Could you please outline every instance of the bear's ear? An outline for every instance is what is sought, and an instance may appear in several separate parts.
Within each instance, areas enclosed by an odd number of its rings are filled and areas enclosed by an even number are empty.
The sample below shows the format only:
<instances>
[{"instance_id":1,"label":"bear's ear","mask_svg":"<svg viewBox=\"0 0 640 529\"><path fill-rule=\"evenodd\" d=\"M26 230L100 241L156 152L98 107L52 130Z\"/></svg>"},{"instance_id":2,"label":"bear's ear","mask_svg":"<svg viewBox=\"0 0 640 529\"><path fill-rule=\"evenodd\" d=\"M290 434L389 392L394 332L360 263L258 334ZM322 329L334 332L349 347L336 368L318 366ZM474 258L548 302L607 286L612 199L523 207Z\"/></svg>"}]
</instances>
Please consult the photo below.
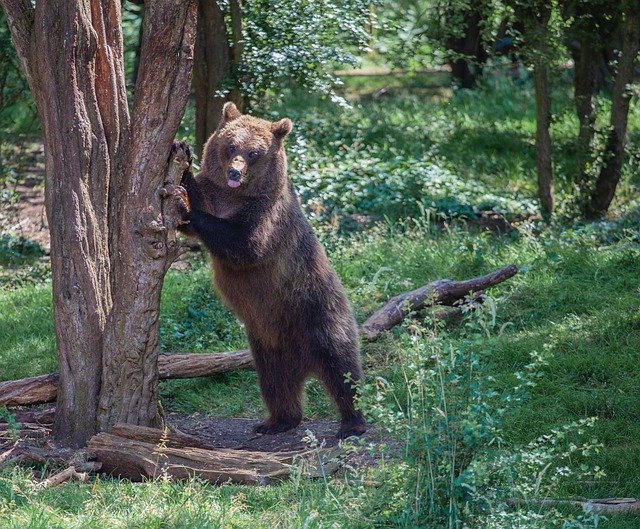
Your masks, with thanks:
<instances>
[{"instance_id":1,"label":"bear's ear","mask_svg":"<svg viewBox=\"0 0 640 529\"><path fill-rule=\"evenodd\" d=\"M240 117L241 115L240 111L237 109L236 105L232 102L228 102L224 104L222 114L222 118L224 122L228 122L236 119Z\"/></svg>"},{"instance_id":2,"label":"bear's ear","mask_svg":"<svg viewBox=\"0 0 640 529\"><path fill-rule=\"evenodd\" d=\"M272 123L271 127L271 131L277 138L281 140L285 138L291 131L293 126L291 120L287 118L282 119L282 120Z\"/></svg>"}]
</instances>

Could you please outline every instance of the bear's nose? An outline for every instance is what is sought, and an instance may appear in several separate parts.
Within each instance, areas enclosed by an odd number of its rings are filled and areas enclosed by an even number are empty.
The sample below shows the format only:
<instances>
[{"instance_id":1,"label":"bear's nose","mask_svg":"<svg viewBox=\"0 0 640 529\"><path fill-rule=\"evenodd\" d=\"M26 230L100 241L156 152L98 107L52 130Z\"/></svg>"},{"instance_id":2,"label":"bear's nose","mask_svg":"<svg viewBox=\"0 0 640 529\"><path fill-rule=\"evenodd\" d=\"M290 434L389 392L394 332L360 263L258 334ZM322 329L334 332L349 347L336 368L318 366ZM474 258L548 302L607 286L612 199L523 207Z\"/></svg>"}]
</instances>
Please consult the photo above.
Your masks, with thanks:
<instances>
[{"instance_id":1,"label":"bear's nose","mask_svg":"<svg viewBox=\"0 0 640 529\"><path fill-rule=\"evenodd\" d=\"M228 177L233 180L239 180L241 176L241 171L233 167L232 167L228 169Z\"/></svg>"}]
</instances>

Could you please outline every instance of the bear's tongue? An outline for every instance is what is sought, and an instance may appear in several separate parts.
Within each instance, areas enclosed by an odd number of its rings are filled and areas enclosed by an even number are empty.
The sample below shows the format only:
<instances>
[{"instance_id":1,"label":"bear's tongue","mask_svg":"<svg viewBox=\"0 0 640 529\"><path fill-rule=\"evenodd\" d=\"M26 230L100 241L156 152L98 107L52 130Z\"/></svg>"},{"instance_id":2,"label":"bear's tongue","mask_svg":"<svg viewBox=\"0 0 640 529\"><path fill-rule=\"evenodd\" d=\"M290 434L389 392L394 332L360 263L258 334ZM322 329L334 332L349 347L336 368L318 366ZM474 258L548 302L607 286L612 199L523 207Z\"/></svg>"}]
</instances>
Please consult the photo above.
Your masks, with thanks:
<instances>
[{"instance_id":1,"label":"bear's tongue","mask_svg":"<svg viewBox=\"0 0 640 529\"><path fill-rule=\"evenodd\" d=\"M241 185L239 181L228 179L228 181L227 182L229 187L233 188L237 188Z\"/></svg>"}]
</instances>

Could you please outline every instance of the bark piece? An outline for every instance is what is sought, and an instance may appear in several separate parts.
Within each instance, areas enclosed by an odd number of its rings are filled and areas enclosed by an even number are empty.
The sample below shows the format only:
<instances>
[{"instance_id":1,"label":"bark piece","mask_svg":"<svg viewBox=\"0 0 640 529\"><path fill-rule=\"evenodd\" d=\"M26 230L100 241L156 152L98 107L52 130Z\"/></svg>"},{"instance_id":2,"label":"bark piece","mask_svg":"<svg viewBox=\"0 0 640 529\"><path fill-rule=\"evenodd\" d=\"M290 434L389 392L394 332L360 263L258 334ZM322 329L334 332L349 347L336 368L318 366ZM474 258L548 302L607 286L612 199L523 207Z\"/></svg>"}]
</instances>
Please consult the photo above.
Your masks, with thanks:
<instances>
[{"instance_id":1,"label":"bark piece","mask_svg":"<svg viewBox=\"0 0 640 529\"><path fill-rule=\"evenodd\" d=\"M53 424L55 415L55 408L52 407L40 410L23 410L15 411L12 415L13 419L18 423L22 424L26 423L38 425L49 425ZM0 416L0 430L4 424L9 422L6 417Z\"/></svg>"},{"instance_id":2,"label":"bark piece","mask_svg":"<svg viewBox=\"0 0 640 529\"><path fill-rule=\"evenodd\" d=\"M181 448L188 447L206 449L217 449L214 445L199 437L179 432L172 432L167 430L131 425L124 423L117 423L110 432L114 435L132 440L142 441L142 442L174 448Z\"/></svg>"},{"instance_id":3,"label":"bark piece","mask_svg":"<svg viewBox=\"0 0 640 529\"><path fill-rule=\"evenodd\" d=\"M513 276L517 273L517 267L513 264L484 276L462 281L455 281L447 279L438 280L413 291L403 293L390 299L385 305L366 320L360 327L360 332L366 340L373 341L379 336L380 332L388 330L398 324L412 311L421 309L426 306L439 304L446 305L453 305L471 294L478 293L490 287L498 284Z\"/></svg>"},{"instance_id":4,"label":"bark piece","mask_svg":"<svg viewBox=\"0 0 640 529\"><path fill-rule=\"evenodd\" d=\"M17 437L21 439L44 439L50 436L51 432L51 425L45 426L30 423L20 424L17 428L13 428L10 424L4 423L0 425L0 442L13 439L13 438Z\"/></svg>"}]
</instances>

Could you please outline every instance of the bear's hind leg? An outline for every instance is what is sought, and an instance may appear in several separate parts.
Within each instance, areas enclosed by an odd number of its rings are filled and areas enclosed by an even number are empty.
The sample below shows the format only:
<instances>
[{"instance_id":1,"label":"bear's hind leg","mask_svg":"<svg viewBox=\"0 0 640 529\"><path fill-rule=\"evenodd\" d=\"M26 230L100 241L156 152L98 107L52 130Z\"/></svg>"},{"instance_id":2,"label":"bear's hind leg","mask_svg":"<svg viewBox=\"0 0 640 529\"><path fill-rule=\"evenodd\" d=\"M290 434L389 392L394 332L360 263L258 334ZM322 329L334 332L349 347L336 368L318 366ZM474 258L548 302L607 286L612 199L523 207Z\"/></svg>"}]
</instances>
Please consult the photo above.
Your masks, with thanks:
<instances>
[{"instance_id":1,"label":"bear's hind leg","mask_svg":"<svg viewBox=\"0 0 640 529\"><path fill-rule=\"evenodd\" d=\"M356 392L354 386L362 377L362 371L358 359L358 350L348 347L343 351L326 351L318 360L318 370L317 375L333 398L341 414L341 424L337 434L338 438L342 439L352 436L360 436L366 431L367 425L362 413L355 408L355 396ZM350 380L345 383L345 375L350 372Z\"/></svg>"},{"instance_id":2,"label":"bear's hind leg","mask_svg":"<svg viewBox=\"0 0 640 529\"><path fill-rule=\"evenodd\" d=\"M291 358L282 351L266 347L254 339L249 339L257 373L262 396L270 415L268 419L257 426L254 431L263 434L274 434L290 430L298 426L302 420L302 409L301 394L303 385L304 375L298 362Z\"/></svg>"}]
</instances>

